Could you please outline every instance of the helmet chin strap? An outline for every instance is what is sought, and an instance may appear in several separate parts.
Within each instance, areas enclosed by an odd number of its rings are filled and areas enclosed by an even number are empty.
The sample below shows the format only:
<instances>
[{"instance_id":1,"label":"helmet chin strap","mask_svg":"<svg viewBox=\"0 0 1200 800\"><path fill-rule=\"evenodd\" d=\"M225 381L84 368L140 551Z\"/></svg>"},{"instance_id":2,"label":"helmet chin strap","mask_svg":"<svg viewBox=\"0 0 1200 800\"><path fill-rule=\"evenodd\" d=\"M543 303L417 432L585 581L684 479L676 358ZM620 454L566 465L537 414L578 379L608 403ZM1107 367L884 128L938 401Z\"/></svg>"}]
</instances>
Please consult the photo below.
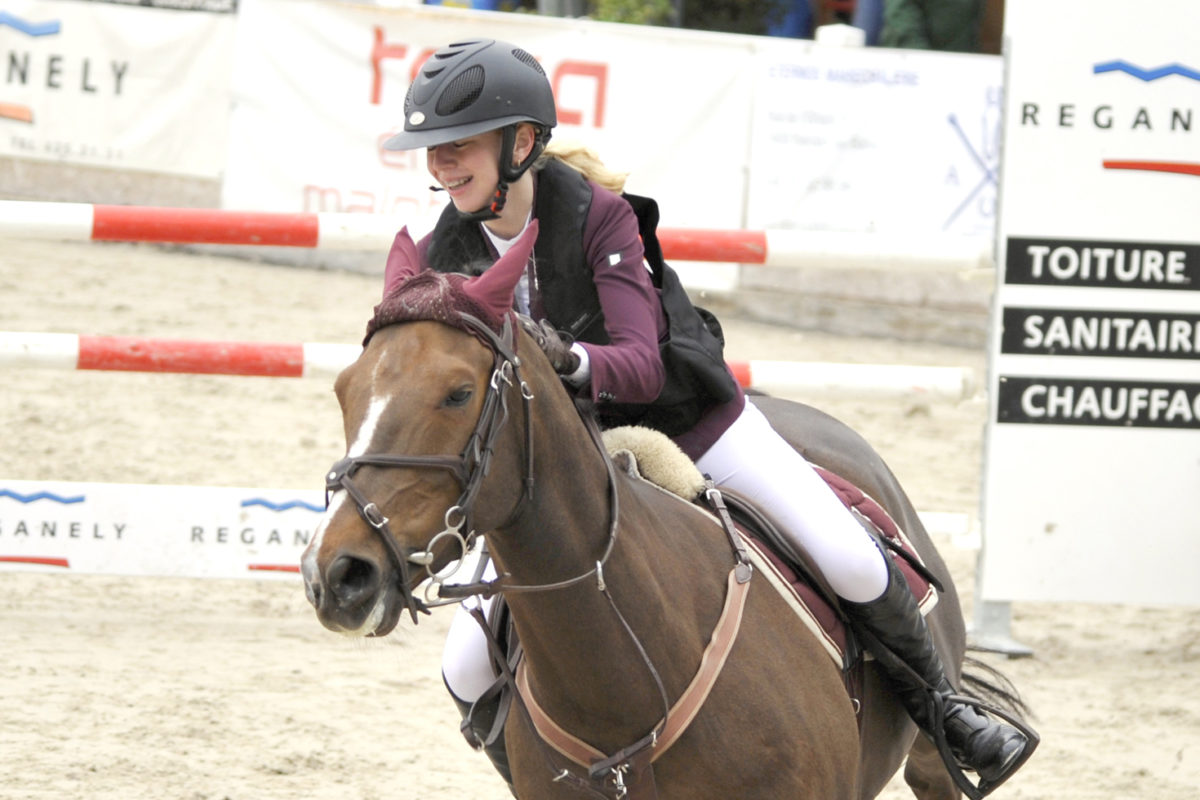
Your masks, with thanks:
<instances>
[{"instance_id":1,"label":"helmet chin strap","mask_svg":"<svg viewBox=\"0 0 1200 800\"><path fill-rule=\"evenodd\" d=\"M499 218L501 212L505 206L510 183L516 181L529 169L544 150L548 136L541 132L536 133L534 144L528 156L519 164L513 164L517 124L512 124L501 129L502 136L499 160L499 179L496 190L491 200L480 209L472 212L457 211L461 220L469 222L481 222Z\"/></svg>"},{"instance_id":2,"label":"helmet chin strap","mask_svg":"<svg viewBox=\"0 0 1200 800\"><path fill-rule=\"evenodd\" d=\"M498 218L506 203L509 185L505 180L501 179L491 200L480 209L472 212L457 210L457 214L461 220L468 222L482 222Z\"/></svg>"}]
</instances>

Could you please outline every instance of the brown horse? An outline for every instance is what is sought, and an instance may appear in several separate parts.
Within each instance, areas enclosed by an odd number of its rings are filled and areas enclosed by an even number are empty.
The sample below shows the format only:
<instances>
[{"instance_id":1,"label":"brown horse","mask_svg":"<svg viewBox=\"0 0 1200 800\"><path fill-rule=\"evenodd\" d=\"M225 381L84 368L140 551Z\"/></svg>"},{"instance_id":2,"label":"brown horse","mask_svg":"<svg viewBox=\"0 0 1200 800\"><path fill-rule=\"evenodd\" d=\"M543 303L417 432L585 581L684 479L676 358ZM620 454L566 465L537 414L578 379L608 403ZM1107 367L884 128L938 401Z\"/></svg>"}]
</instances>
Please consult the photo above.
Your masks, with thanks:
<instances>
[{"instance_id":1,"label":"brown horse","mask_svg":"<svg viewBox=\"0 0 1200 800\"><path fill-rule=\"evenodd\" d=\"M874 798L908 755L906 778L918 797L929 800L960 797L935 748L915 727L870 667L859 697L852 702L834 662L771 585L757 573L745 582L741 628L695 717L670 741L661 740L667 713L692 683L737 582L735 549L714 516L616 468L596 440L555 372L511 314L512 290L532 248L533 231L478 278L420 273L398 288L378 307L362 355L336 381L349 451L328 475L332 502L302 561L306 589L321 622L335 632L386 636L407 610L415 621L427 605L414 594L421 581L455 559L476 530L484 536L501 578L486 590L504 593L523 649L525 690L549 719L600 754L589 770L566 758L537 734L521 702L510 715L504 732L517 796L524 798L606 797L715 798ZM778 429L811 460L849 479L880 502L906 532L945 590L928 620L951 680L957 684L966 642L961 610L948 573L895 477L867 443L839 422L806 406L757 398Z\"/></svg>"}]
</instances>

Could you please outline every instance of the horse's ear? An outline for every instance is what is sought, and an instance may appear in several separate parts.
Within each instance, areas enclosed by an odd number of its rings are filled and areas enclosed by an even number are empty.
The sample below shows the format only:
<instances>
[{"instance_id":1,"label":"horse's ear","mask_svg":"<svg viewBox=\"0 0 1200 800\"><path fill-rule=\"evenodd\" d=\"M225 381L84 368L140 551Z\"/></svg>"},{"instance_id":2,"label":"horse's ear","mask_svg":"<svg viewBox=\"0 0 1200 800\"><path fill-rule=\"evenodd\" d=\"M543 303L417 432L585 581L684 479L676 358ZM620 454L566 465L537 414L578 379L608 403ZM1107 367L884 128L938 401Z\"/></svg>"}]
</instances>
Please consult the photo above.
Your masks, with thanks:
<instances>
[{"instance_id":1,"label":"horse's ear","mask_svg":"<svg viewBox=\"0 0 1200 800\"><path fill-rule=\"evenodd\" d=\"M383 296L387 297L392 291L404 281L421 271L420 259L414 242L405 225L395 237L386 262Z\"/></svg>"},{"instance_id":2,"label":"horse's ear","mask_svg":"<svg viewBox=\"0 0 1200 800\"><path fill-rule=\"evenodd\" d=\"M512 308L514 291L519 279L523 275L538 234L538 221L533 219L521 236L500 259L480 275L470 279L463 285L463 291L497 316L501 316Z\"/></svg>"}]
</instances>

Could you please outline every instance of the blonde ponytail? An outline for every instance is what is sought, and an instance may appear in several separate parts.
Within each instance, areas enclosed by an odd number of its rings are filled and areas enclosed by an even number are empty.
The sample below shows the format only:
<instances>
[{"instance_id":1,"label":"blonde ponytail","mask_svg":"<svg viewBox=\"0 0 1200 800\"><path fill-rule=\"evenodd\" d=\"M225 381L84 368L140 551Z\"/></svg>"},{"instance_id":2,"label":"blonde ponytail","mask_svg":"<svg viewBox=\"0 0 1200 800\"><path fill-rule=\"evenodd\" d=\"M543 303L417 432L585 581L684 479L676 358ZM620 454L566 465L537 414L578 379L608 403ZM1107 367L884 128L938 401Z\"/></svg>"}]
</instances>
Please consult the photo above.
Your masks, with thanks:
<instances>
[{"instance_id":1,"label":"blonde ponytail","mask_svg":"<svg viewBox=\"0 0 1200 800\"><path fill-rule=\"evenodd\" d=\"M595 151L577 142L555 140L550 142L540 157L538 166L547 159L553 158L576 170L587 179L617 194L622 193L628 173L614 172L605 166Z\"/></svg>"}]
</instances>

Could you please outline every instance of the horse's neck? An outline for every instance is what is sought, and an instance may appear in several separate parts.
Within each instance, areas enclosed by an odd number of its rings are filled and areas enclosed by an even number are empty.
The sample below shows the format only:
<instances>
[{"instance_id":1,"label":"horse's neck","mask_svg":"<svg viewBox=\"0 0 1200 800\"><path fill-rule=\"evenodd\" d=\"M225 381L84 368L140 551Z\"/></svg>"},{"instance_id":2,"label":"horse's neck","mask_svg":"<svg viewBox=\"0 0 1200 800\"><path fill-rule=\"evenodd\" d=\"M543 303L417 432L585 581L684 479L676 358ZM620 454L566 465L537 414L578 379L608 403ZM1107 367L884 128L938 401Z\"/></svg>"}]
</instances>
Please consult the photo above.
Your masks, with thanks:
<instances>
[{"instance_id":1,"label":"horse's neck","mask_svg":"<svg viewBox=\"0 0 1200 800\"><path fill-rule=\"evenodd\" d=\"M664 526L663 519L679 519L684 505L658 491L638 486L631 478L616 476L619 490L617 540L610 559L603 566L604 592L597 574L565 589L507 595L514 621L526 653L532 690L549 713L570 730L572 721L591 730L611 730L614 746L628 744L622 740L631 728L651 726L663 713L661 694L638 648L645 647L672 697L688 682L720 608L729 554L697 543L694 526L683 523L686 535ZM553 583L591 572L607 547L611 521L610 486L603 456L589 443L585 453L569 452L561 442L551 454L542 450L535 501L515 527L495 536L492 548L503 571L510 574L513 583L528 585ZM682 605L686 616L682 624L663 625L677 603Z\"/></svg>"},{"instance_id":2,"label":"horse's neck","mask_svg":"<svg viewBox=\"0 0 1200 800\"><path fill-rule=\"evenodd\" d=\"M511 525L489 538L490 547L499 565L510 577L510 583L521 585L543 585L561 582L591 570L602 556L608 542L610 526L610 491L605 456L597 449L582 426L556 426L534 438L533 444L535 485L532 497ZM520 593L515 595L509 603L520 607L522 599L541 595Z\"/></svg>"}]
</instances>

